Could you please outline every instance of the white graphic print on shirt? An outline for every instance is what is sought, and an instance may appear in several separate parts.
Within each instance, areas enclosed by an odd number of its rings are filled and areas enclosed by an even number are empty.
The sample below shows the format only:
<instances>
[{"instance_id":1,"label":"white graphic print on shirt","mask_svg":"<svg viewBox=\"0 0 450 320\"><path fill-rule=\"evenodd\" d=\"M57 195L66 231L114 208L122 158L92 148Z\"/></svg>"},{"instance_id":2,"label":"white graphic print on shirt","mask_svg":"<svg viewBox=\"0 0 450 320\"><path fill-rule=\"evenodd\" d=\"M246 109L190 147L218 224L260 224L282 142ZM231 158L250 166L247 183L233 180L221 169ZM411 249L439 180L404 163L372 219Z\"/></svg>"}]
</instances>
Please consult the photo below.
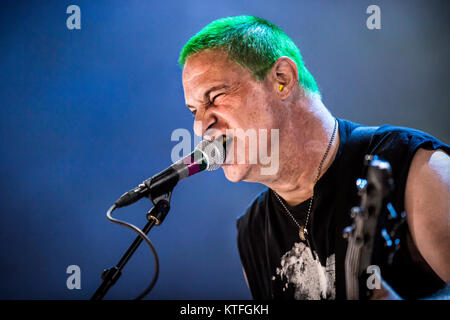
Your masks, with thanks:
<instances>
[{"instance_id":1,"label":"white graphic print on shirt","mask_svg":"<svg viewBox=\"0 0 450 320\"><path fill-rule=\"evenodd\" d=\"M291 283L295 288L295 299L302 300L306 300L335 299L335 253L327 257L326 266L322 266L319 261L314 259L309 248L305 244L301 243L295 243L292 249L284 254L281 259L281 268L276 268L276 273L285 284L284 291ZM273 281L276 278L272 277ZM315 252L316 258L317 253Z\"/></svg>"}]
</instances>

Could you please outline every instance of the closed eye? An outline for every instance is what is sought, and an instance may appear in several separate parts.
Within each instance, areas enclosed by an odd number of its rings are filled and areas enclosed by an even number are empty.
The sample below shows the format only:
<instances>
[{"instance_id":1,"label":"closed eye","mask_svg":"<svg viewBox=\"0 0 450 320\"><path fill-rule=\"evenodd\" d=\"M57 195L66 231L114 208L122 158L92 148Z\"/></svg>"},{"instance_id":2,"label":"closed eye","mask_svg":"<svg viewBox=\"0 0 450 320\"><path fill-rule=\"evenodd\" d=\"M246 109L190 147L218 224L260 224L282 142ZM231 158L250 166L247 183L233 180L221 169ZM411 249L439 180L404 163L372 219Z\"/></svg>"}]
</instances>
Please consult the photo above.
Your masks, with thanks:
<instances>
[{"instance_id":1,"label":"closed eye","mask_svg":"<svg viewBox=\"0 0 450 320\"><path fill-rule=\"evenodd\" d=\"M214 97L211 101L211 102L209 103L214 104L216 99L221 96L225 94L223 93L221 93L215 96Z\"/></svg>"},{"instance_id":2,"label":"closed eye","mask_svg":"<svg viewBox=\"0 0 450 320\"><path fill-rule=\"evenodd\" d=\"M213 99L206 103L205 109L206 108L210 106L215 104L215 100L219 97L225 94L226 93L220 93L213 97ZM189 110L195 118L197 110L193 106L187 105L187 106Z\"/></svg>"}]
</instances>

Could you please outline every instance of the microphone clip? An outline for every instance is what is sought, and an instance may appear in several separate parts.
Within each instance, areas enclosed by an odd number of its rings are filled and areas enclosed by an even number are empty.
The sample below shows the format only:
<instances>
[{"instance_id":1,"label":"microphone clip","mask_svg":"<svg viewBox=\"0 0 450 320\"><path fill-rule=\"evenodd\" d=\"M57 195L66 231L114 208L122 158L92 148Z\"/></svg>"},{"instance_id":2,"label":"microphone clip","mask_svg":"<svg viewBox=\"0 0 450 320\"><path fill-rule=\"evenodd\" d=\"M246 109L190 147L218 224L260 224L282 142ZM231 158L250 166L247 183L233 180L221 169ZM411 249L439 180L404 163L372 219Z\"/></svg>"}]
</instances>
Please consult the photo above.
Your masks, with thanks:
<instances>
[{"instance_id":1,"label":"microphone clip","mask_svg":"<svg viewBox=\"0 0 450 320\"><path fill-rule=\"evenodd\" d=\"M168 213L170 209L170 200L172 192L170 192L167 194L162 195L157 198L153 199L150 199L154 205L154 206L146 215L147 220L149 221L154 220L156 226L157 226L161 225Z\"/></svg>"}]
</instances>

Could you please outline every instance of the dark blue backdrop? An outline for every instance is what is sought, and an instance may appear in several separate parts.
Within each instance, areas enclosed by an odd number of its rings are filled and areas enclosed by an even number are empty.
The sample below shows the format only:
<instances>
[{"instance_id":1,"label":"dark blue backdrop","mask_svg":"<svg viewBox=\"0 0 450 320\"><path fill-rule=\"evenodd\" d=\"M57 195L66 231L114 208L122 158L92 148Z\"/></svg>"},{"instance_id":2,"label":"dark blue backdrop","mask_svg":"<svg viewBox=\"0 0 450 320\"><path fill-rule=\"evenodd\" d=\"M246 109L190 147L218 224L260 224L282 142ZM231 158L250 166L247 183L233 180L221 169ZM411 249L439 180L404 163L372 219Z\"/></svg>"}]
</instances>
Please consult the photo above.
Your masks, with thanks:
<instances>
[{"instance_id":1,"label":"dark blue backdrop","mask_svg":"<svg viewBox=\"0 0 450 320\"><path fill-rule=\"evenodd\" d=\"M450 49L449 4L445 1L278 1L142 1L3 1L0 5L0 153L1 230L0 299L85 299L90 297L100 283L100 272L115 263L136 235L107 221L105 212L115 199L128 189L169 165L171 150L176 143L169 140L175 128L191 129L193 118L185 107L181 79L181 70L177 64L179 51L187 40L209 22L220 17L249 14L265 18L280 26L298 45L323 94L324 102L336 116L372 125L388 123L422 129L449 143L449 63ZM251 299L243 278L236 243L235 219L264 186L253 184L228 182L220 171L198 175L177 186L172 201L172 210L162 227L152 230L151 237L160 255L161 271L157 285L147 298L154 299ZM107 297L117 299L132 298L147 285L153 273L153 262L148 249L142 246L126 268L123 276ZM143 227L149 203L142 201L118 212L120 217ZM366 26L366 7L375 3L381 7L382 30L368 30ZM81 7L81 30L68 30L66 9L71 3ZM73 264L81 267L81 290L68 290L66 268Z\"/></svg>"}]
</instances>

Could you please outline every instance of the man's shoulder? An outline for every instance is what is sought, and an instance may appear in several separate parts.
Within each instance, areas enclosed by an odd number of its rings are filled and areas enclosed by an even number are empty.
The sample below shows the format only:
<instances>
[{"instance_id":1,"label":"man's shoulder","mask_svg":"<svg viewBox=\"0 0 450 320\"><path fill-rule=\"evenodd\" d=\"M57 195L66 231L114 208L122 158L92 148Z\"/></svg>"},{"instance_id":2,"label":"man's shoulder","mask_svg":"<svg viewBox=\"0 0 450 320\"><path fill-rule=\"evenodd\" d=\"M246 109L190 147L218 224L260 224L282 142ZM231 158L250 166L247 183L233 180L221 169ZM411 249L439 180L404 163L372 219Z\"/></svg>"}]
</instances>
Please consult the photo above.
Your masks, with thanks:
<instances>
[{"instance_id":1,"label":"man's shoulder","mask_svg":"<svg viewBox=\"0 0 450 320\"><path fill-rule=\"evenodd\" d=\"M373 130L364 130L368 126L356 124L351 122L343 122L347 130L346 151L347 157L345 163L350 163L352 169L350 176L352 182L356 175L360 175L362 167L363 159L364 155L369 154L376 155L390 163L395 187L393 195L393 200L397 209L402 211L404 208L404 193L410 166L415 155L419 149L434 150L441 149L449 155L450 150L449 146L430 134L417 129L386 124L373 128ZM361 134L357 134L359 130Z\"/></svg>"},{"instance_id":2,"label":"man's shoulder","mask_svg":"<svg viewBox=\"0 0 450 320\"><path fill-rule=\"evenodd\" d=\"M241 215L237 217L237 228L239 232L247 231L250 227L255 228L260 228L262 225L266 211L267 205L268 205L269 189L267 188L261 192L252 200L247 208Z\"/></svg>"},{"instance_id":3,"label":"man's shoulder","mask_svg":"<svg viewBox=\"0 0 450 320\"><path fill-rule=\"evenodd\" d=\"M389 124L384 124L379 126L373 127L345 120L341 120L341 124L345 126L345 130L350 142L356 142L360 137L367 136L371 136L365 141L370 141L369 152L373 154L390 152L395 151L396 153L407 150L413 154L418 148L433 149L443 148L448 154L448 145L439 140L439 138L435 137L428 133L418 129L400 126L396 126Z\"/></svg>"},{"instance_id":4,"label":"man's shoulder","mask_svg":"<svg viewBox=\"0 0 450 320\"><path fill-rule=\"evenodd\" d=\"M424 140L434 140L439 141L437 138L428 133L421 130L407 127L398 126L394 126L389 124L385 124L378 127L375 134L381 137L384 136L391 136L401 138L399 139L410 138Z\"/></svg>"},{"instance_id":5,"label":"man's shoulder","mask_svg":"<svg viewBox=\"0 0 450 320\"><path fill-rule=\"evenodd\" d=\"M371 146L371 154L384 154L393 153L401 157L412 158L417 150L421 148L431 150L442 149L447 153L449 153L449 146L445 143L428 133L417 129L386 124L386 125L379 126L374 135L374 140Z\"/></svg>"}]
</instances>

